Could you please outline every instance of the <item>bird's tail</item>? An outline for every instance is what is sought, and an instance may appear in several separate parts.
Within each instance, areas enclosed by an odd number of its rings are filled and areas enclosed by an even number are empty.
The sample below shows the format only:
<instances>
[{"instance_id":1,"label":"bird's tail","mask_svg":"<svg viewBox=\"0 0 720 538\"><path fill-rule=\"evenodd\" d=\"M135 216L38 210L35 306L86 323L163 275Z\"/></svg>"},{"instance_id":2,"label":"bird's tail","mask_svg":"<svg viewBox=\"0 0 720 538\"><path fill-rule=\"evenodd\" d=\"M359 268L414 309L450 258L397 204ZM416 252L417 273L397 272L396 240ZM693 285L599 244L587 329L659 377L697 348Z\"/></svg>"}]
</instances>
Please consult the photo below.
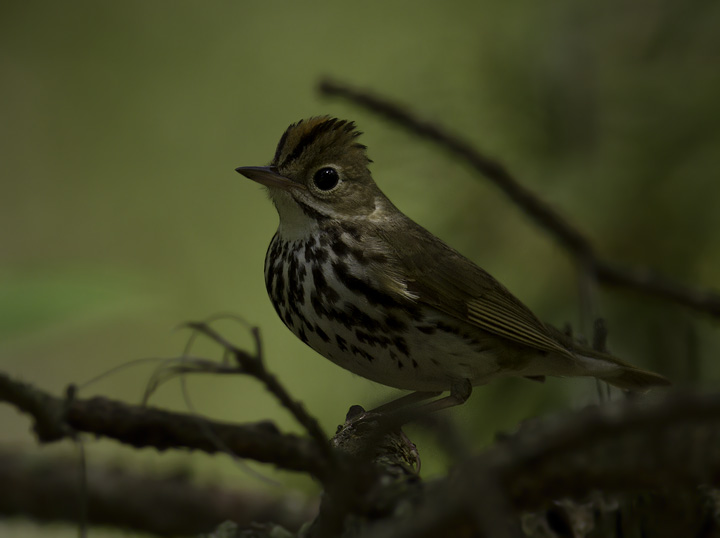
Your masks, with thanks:
<instances>
[{"instance_id":1,"label":"bird's tail","mask_svg":"<svg viewBox=\"0 0 720 538\"><path fill-rule=\"evenodd\" d=\"M625 390L640 392L644 392L654 387L667 386L671 384L669 380L663 376L654 372L646 370L636 367L609 354L593 351L588 354L584 349L582 359L593 362L595 367L590 369L595 371L590 374L612 385Z\"/></svg>"},{"instance_id":2,"label":"bird's tail","mask_svg":"<svg viewBox=\"0 0 720 538\"><path fill-rule=\"evenodd\" d=\"M671 385L670 381L662 375L646 370L634 367L621 368L617 375L609 375L599 378L610 384L622 389L637 392L644 392L654 387L665 386Z\"/></svg>"},{"instance_id":3,"label":"bird's tail","mask_svg":"<svg viewBox=\"0 0 720 538\"><path fill-rule=\"evenodd\" d=\"M575 375L594 376L612 385L625 390L640 392L645 392L651 388L671 385L670 381L662 375L639 368L608 353L597 351L581 344L552 326L546 325L549 332L569 350L579 362L581 373Z\"/></svg>"}]
</instances>

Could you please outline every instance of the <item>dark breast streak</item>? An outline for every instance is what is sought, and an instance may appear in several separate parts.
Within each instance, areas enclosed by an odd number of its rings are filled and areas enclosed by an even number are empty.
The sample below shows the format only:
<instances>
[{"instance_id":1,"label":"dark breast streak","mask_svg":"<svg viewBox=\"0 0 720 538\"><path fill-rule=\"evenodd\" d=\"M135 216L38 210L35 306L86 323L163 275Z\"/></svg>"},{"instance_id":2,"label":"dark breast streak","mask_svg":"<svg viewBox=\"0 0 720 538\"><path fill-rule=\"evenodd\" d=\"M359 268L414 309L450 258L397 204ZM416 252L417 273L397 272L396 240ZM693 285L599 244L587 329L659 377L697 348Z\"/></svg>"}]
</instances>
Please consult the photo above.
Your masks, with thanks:
<instances>
[{"instance_id":1,"label":"dark breast streak","mask_svg":"<svg viewBox=\"0 0 720 538\"><path fill-rule=\"evenodd\" d=\"M353 370L350 365L355 361L369 364L388 356L393 364L384 364L381 368L417 368L418 363L411 356L405 336L409 325L421 318L419 310L412 302L403 302L381 291L370 282L352 271L374 261L373 256L358 248L353 248L341 238L341 232L329 231L320 241L317 237L289 242L284 241L276 234L268 249L265 262L266 287L273 306L284 323L295 335L322 355L344 367ZM371 308L360 308L367 304Z\"/></svg>"}]
</instances>

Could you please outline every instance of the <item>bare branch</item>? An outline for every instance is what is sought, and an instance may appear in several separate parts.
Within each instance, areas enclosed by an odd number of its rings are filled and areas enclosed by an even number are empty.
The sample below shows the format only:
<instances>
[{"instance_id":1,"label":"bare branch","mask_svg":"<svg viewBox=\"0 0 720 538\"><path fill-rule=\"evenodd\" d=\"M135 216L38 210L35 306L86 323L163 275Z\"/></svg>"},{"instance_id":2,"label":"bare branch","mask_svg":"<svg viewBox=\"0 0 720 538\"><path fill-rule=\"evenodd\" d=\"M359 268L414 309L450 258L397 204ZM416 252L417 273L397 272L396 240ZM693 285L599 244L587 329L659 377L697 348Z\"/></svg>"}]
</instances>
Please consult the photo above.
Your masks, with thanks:
<instances>
[{"instance_id":1,"label":"bare branch","mask_svg":"<svg viewBox=\"0 0 720 538\"><path fill-rule=\"evenodd\" d=\"M720 451L717 440L720 436L720 393L705 396L677 393L653 402L625 400L551 418L526 423L517 432L496 443L485 452L459 465L449 477L428 488L427 494L408 516L382 522L368 528L362 537L393 538L454 535L474 529L484 531L483 536L501 536L508 531L493 513L478 512L476 502L495 502L500 498L506 499L516 512L546 508L559 499L585 500L596 489L607 495L655 490L667 492L669 502L701 485L716 486L720 483ZM699 511L689 513L686 517L699 517Z\"/></svg>"},{"instance_id":2,"label":"bare branch","mask_svg":"<svg viewBox=\"0 0 720 538\"><path fill-rule=\"evenodd\" d=\"M320 92L326 95L342 97L390 120L394 123L401 126L418 136L432 141L469 163L478 171L496 184L507 196L558 239L562 245L576 255L592 255L592 247L589 241L575 229L560 215L528 189L518 182L502 164L477 151L470 143L450 134L437 124L417 117L401 106L370 93L328 80L320 82Z\"/></svg>"},{"instance_id":3,"label":"bare branch","mask_svg":"<svg viewBox=\"0 0 720 538\"><path fill-rule=\"evenodd\" d=\"M299 496L285 497L254 491L229 490L219 486L192 484L185 473L181 471L160 476L149 476L145 473L138 474L124 467L90 467L87 474L87 493L81 496L79 489L80 464L75 460L64 458L50 459L2 450L0 456L0 514L5 517L24 517L38 521L76 523L80 516L81 507L86 505L90 526L108 526L165 536L186 536L209 531L229 518L244 528L255 522L271 521L288 529L295 530L312 518L316 510L315 503L304 502Z\"/></svg>"},{"instance_id":4,"label":"bare branch","mask_svg":"<svg viewBox=\"0 0 720 538\"><path fill-rule=\"evenodd\" d=\"M500 188L511 200L559 242L578 263L594 270L602 284L631 289L720 317L720 295L717 291L695 289L669 280L646 269L633 269L623 268L599 258L590 241L549 205L519 182L503 165L481 153L468 142L450 133L435 123L419 118L401 106L382 97L337 82L323 80L318 88L322 94L346 99L403 127L415 135L430 140L470 165Z\"/></svg>"},{"instance_id":5,"label":"bare branch","mask_svg":"<svg viewBox=\"0 0 720 538\"><path fill-rule=\"evenodd\" d=\"M220 451L216 442L205 433L209 431L237 456L275 465L286 470L306 472L322 481L328 478L328 462L313 440L279 432L276 426L268 421L252 424L230 424L212 421L194 415L170 412L148 407L135 406L99 397L87 399L63 399L55 397L30 385L15 381L0 372L0 400L13 404L19 410L32 416L35 421L34 428L40 442L50 442L74 436L81 432L114 439L137 448L152 447L161 450L182 448L212 453Z\"/></svg>"},{"instance_id":6,"label":"bare branch","mask_svg":"<svg viewBox=\"0 0 720 538\"><path fill-rule=\"evenodd\" d=\"M656 401L626 400L587 408L575 413L525 424L517 434L496 445L478 460L484 466L504 459L509 493L517 506L524 508L537 507L551 498L585 496L592 488L607 491L628 491L653 488L691 486L699 484L716 485L720 479L720 449L716 441L720 435L720 394L702 395L682 393L672 393Z\"/></svg>"},{"instance_id":7,"label":"bare branch","mask_svg":"<svg viewBox=\"0 0 720 538\"><path fill-rule=\"evenodd\" d=\"M524 423L517 432L504 437L484 452L459 464L449 477L421 487L412 467L417 463L413 445L400 432L388 433L372 454L367 454L367 443L376 433L377 422L354 420L352 415L334 440L338 464L330 469L313 441L281 434L269 423L235 426L206 421L206 425L236 453L288 469L305 471L323 480L325 487L323 506L309 536L335 536L347 531L375 537L435 536L474 531L492 537L516 535L518 514L525 510L543 510L560 498L582 502L596 489L608 496L661 489L675 496L695 491L698 485L716 486L720 481L720 394L702 395L671 393L657 400L625 400L546 419ZM0 397L35 417L44 417L35 423L39 439L54 440L83 431L114 438L135 446L151 446L162 449L180 447L216 452L218 448L197 425L198 417L130 406L100 398L86 400L58 399L0 374ZM690 502L704 502L705 497L689 495ZM62 417L58 425L46 417ZM366 453L374 463L364 460Z\"/></svg>"}]
</instances>

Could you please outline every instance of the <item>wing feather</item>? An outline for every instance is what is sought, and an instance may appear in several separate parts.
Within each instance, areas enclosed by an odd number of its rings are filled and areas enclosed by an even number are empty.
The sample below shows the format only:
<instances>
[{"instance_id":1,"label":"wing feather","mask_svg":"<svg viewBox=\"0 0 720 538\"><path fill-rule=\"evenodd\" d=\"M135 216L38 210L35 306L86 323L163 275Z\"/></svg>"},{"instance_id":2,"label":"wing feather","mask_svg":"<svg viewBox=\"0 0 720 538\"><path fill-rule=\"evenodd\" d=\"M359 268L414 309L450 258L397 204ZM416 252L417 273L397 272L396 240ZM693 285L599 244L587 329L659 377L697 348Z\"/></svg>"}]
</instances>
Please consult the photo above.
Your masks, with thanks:
<instances>
[{"instance_id":1,"label":"wing feather","mask_svg":"<svg viewBox=\"0 0 720 538\"><path fill-rule=\"evenodd\" d=\"M416 300L460 321L516 343L542 351L558 353L573 358L572 353L553 338L546 327L528 308L487 272L433 236L408 218L402 228L409 229L411 237L406 237L393 251L399 274L407 275L406 287L407 293L417 296ZM397 245L391 231L378 231L390 245Z\"/></svg>"}]
</instances>

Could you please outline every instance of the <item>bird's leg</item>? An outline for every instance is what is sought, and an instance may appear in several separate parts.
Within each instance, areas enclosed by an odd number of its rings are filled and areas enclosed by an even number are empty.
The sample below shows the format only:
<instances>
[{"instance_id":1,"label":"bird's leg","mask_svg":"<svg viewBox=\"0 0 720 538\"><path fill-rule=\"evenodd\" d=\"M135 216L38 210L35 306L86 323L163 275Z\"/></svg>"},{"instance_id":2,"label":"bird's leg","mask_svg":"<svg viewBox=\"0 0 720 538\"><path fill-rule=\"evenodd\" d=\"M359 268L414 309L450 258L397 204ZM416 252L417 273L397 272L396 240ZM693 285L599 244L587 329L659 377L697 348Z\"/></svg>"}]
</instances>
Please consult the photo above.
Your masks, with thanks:
<instances>
[{"instance_id":1,"label":"bird's leg","mask_svg":"<svg viewBox=\"0 0 720 538\"><path fill-rule=\"evenodd\" d=\"M422 401L442 394L442 391L430 392L417 391L406 395L372 409L369 413L383 413L392 412L415 404Z\"/></svg>"},{"instance_id":2,"label":"bird's leg","mask_svg":"<svg viewBox=\"0 0 720 538\"><path fill-rule=\"evenodd\" d=\"M433 412L462 404L468 399L472 391L472 384L467 378L452 382L449 396L422 404L416 405L425 400L440 395L442 391L432 392L414 392L380 406L368 412L365 416L375 416L382 415L399 420L401 424Z\"/></svg>"},{"instance_id":3,"label":"bird's leg","mask_svg":"<svg viewBox=\"0 0 720 538\"><path fill-rule=\"evenodd\" d=\"M461 379L453 382L448 396L429 402L418 407L418 414L424 414L438 411L465 403L472 393L472 385L469 379Z\"/></svg>"}]
</instances>

